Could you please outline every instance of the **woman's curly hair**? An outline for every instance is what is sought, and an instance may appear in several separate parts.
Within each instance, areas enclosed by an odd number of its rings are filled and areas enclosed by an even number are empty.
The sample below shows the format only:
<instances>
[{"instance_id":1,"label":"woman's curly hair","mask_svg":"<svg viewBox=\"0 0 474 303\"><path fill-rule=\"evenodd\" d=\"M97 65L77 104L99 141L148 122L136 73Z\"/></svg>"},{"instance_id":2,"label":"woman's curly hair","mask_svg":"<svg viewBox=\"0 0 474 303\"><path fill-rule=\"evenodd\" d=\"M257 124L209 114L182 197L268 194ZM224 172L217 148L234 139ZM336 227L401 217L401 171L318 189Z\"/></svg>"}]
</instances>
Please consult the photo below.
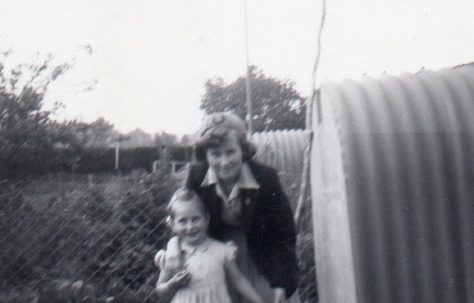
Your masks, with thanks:
<instances>
[{"instance_id":1,"label":"woman's curly hair","mask_svg":"<svg viewBox=\"0 0 474 303\"><path fill-rule=\"evenodd\" d=\"M219 147L227 141L230 136L236 136L238 142L242 150L243 157L243 161L251 159L255 154L257 150L255 145L247 139L247 136L245 124L241 118L234 114L229 112L225 112L223 113L217 113L207 116L200 129L197 135L197 139L194 145L194 156L196 160L203 163L207 163L206 154L207 149Z\"/></svg>"}]
</instances>

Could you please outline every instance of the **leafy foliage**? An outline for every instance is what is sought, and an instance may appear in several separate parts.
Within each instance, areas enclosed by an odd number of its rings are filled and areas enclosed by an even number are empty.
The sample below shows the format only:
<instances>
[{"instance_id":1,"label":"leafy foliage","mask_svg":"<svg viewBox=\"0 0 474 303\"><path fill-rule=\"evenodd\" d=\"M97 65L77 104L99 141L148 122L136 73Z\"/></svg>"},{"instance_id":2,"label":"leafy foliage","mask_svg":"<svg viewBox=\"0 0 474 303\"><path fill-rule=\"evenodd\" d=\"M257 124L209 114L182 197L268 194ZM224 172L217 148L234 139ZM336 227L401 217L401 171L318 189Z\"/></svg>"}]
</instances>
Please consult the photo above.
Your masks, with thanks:
<instances>
[{"instance_id":1,"label":"leafy foliage","mask_svg":"<svg viewBox=\"0 0 474 303\"><path fill-rule=\"evenodd\" d=\"M60 137L64 139L63 143L68 144L70 148L71 145L84 148L107 148L119 138L119 133L114 130L114 126L103 118L99 118L89 124L81 121L75 120L67 121L63 123L56 123L54 128Z\"/></svg>"},{"instance_id":2,"label":"leafy foliage","mask_svg":"<svg viewBox=\"0 0 474 303\"><path fill-rule=\"evenodd\" d=\"M87 123L75 120L60 123L53 120L52 115L63 105L57 104L50 110L44 110L44 98L51 84L73 66L74 61L59 64L55 63L52 56L39 57L31 62L10 67L9 52L2 52L0 56L0 179L23 177L30 174L37 174L61 171L75 171L86 149L106 149L120 135L113 129L113 125L101 118L91 123Z\"/></svg>"},{"instance_id":3,"label":"leafy foliage","mask_svg":"<svg viewBox=\"0 0 474 303\"><path fill-rule=\"evenodd\" d=\"M253 106L253 122L255 131L264 131L282 129L301 129L305 127L304 121L305 117L304 98L298 93L294 87L294 82L287 80L280 80L266 75L260 70L255 67L250 68L251 95ZM205 87L205 93L201 101L200 108L204 110L207 114L224 111L233 111L244 119L246 112L246 77L240 77L230 84L225 83L222 78L211 79L206 82Z\"/></svg>"},{"instance_id":4,"label":"leafy foliage","mask_svg":"<svg viewBox=\"0 0 474 303\"><path fill-rule=\"evenodd\" d=\"M2 291L8 290L10 294L29 286L31 292L39 291L51 281L62 279L72 281L81 279L93 285L101 298L114 297L114 302L157 302L153 292L159 270L153 264L153 257L157 250L163 247L167 240L168 230L164 220L166 215L165 208L173 192L181 181L164 170L152 174L136 173L126 177L117 178L112 176L101 178L95 175L93 184L78 179L74 181L64 177L54 180L36 179L30 182L12 186L5 184L0 189L1 212L5 219L0 224L3 232L0 238L0 282L0 299L2 303Z\"/></svg>"},{"instance_id":5,"label":"leafy foliage","mask_svg":"<svg viewBox=\"0 0 474 303\"><path fill-rule=\"evenodd\" d=\"M9 70L4 63L0 62L0 172L4 172L0 176L17 171L20 166L25 166L48 157L54 146L56 138L50 135L51 120L50 115L56 108L51 111L42 110L44 96L50 84L70 68L68 63L58 65L52 64L52 57L48 55L45 59L28 64L21 64ZM3 62L8 56L9 52L3 52Z\"/></svg>"},{"instance_id":6,"label":"leafy foliage","mask_svg":"<svg viewBox=\"0 0 474 303\"><path fill-rule=\"evenodd\" d=\"M162 132L158 134L155 134L154 139L154 143L156 146L163 147L169 147L175 145L177 145L178 141L177 135L164 132Z\"/></svg>"}]
</instances>

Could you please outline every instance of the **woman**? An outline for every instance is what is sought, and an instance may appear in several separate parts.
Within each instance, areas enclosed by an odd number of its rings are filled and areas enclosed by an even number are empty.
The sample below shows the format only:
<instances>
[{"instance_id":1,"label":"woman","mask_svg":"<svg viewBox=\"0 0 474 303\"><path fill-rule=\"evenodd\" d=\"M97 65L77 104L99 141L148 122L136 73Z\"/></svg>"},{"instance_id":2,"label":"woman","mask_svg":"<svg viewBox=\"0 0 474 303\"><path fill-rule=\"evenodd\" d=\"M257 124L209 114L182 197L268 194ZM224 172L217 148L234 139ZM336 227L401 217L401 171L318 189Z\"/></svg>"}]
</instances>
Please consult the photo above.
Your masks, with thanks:
<instances>
[{"instance_id":1,"label":"woman","mask_svg":"<svg viewBox=\"0 0 474 303\"><path fill-rule=\"evenodd\" d=\"M195 162L190 165L185 183L186 187L195 190L204 202L210 214L209 235L214 238L225 241L232 241L238 246L237 266L255 287L264 301L278 303L299 301L296 293L298 273L295 251L296 236L292 212L282 188L275 170L252 159L256 151L255 146L247 140L245 123L237 116L229 112L214 114L207 116L198 132L194 149ZM246 302L231 290L231 295L236 303Z\"/></svg>"}]
</instances>

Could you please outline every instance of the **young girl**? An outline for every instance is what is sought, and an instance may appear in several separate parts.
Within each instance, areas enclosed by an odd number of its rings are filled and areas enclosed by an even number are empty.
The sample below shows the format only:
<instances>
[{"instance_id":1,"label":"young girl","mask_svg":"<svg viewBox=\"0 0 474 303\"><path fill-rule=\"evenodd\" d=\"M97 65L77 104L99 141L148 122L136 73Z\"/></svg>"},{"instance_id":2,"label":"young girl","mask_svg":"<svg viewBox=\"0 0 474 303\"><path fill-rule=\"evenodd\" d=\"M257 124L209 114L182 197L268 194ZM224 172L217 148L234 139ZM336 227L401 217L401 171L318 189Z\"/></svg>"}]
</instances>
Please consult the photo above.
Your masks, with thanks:
<instances>
[{"instance_id":1,"label":"young girl","mask_svg":"<svg viewBox=\"0 0 474 303\"><path fill-rule=\"evenodd\" d=\"M210 238L207 233L209 221L209 216L202 201L192 190L180 189L174 195L168 205L171 228L176 237L168 242L168 250L177 250L182 253L178 259L167 260L165 251L158 252L155 258L155 263L161 270L156 289L159 295L168 299L172 298L172 303L232 303L227 288L226 281L233 284L235 288L244 298L253 303L262 303L261 299L254 289L238 269L235 261L237 249L234 245L223 243Z\"/></svg>"}]
</instances>

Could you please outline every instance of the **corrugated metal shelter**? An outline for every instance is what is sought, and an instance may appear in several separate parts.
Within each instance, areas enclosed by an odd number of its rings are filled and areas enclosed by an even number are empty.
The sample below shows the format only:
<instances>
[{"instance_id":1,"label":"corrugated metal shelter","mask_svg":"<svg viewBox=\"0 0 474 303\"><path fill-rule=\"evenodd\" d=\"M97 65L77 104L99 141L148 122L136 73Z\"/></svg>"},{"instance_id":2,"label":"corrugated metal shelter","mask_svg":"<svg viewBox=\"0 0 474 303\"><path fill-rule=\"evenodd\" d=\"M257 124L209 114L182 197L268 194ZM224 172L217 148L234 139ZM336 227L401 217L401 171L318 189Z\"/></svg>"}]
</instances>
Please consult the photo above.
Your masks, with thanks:
<instances>
[{"instance_id":1,"label":"corrugated metal shelter","mask_svg":"<svg viewBox=\"0 0 474 303\"><path fill-rule=\"evenodd\" d=\"M399 303L474 302L474 65L470 64L436 72L424 70L416 74L404 74L399 77L384 75L378 79L366 77L357 82L348 80L338 84L327 83L321 87L319 100L315 104L313 123L314 137L311 163L314 230L320 300L324 303L352 302L365 303L395 302Z\"/></svg>"},{"instance_id":2,"label":"corrugated metal shelter","mask_svg":"<svg viewBox=\"0 0 474 303\"><path fill-rule=\"evenodd\" d=\"M259 132L252 134L250 141L256 145L257 151L255 158L259 161L275 168L281 174L295 173L299 175L301 174L303 167L303 157L304 151L309 141L309 132L299 129L297 130L282 130ZM190 161L174 160L172 162L172 166L178 166L178 170ZM175 167L171 169L175 172ZM186 152L185 147L182 151ZM191 154L191 149L188 153Z\"/></svg>"},{"instance_id":3,"label":"corrugated metal shelter","mask_svg":"<svg viewBox=\"0 0 474 303\"><path fill-rule=\"evenodd\" d=\"M256 133L253 134L251 139L257 146L257 152L256 157L261 161L278 169L278 171L285 172L294 172L301 173L303 164L303 158L304 150L309 139L308 132L301 130L281 130L277 131L272 131Z\"/></svg>"}]
</instances>

